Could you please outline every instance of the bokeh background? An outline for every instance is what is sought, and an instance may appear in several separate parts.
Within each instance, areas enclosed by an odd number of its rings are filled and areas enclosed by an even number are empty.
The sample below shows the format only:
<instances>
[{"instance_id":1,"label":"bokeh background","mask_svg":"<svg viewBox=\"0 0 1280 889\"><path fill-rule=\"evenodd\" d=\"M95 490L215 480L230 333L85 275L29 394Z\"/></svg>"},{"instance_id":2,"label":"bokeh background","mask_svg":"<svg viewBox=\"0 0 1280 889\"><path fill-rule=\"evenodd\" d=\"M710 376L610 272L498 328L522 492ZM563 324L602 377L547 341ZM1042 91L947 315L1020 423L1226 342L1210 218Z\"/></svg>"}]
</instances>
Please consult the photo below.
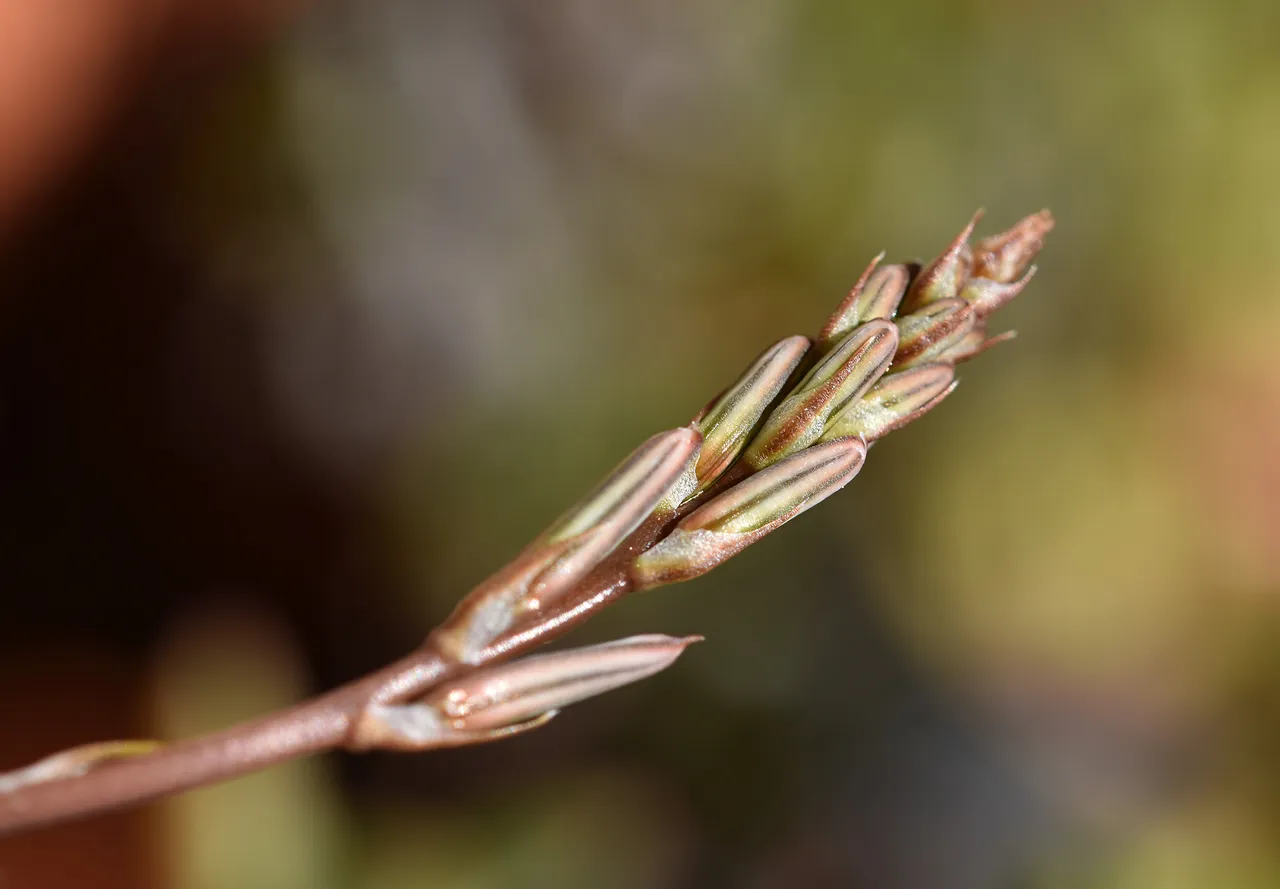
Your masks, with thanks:
<instances>
[{"instance_id":1,"label":"bokeh background","mask_svg":"<svg viewBox=\"0 0 1280 889\"><path fill-rule=\"evenodd\" d=\"M843 495L699 581L630 599L574 636L576 642L658 631L707 635L671 672L569 711L540 732L497 746L422 756L329 757L290 765L165 804L0 842L3 889L598 889L844 887L888 889L1269 889L1280 885L1280 61L1280 6L1269 0L588 2L137 0L109 4L0 2L0 770L100 737L187 735L274 708L391 660L650 432L683 422L771 340L815 329L873 253L927 259L982 205L989 233L1047 205L1059 219L1030 290L999 318L1022 337L962 369L962 388L935 413L883 442Z\"/></svg>"}]
</instances>

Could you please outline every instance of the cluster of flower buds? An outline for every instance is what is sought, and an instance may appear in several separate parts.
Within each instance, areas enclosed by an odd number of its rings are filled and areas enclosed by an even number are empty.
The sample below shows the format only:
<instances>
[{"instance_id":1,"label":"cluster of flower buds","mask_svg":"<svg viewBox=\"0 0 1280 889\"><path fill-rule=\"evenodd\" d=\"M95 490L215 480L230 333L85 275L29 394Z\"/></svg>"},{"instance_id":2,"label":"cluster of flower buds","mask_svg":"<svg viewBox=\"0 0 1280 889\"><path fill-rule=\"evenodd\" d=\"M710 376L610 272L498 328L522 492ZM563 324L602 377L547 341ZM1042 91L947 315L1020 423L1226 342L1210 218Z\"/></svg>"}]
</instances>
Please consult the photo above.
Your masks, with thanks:
<instances>
[{"instance_id":1,"label":"cluster of flower buds","mask_svg":"<svg viewBox=\"0 0 1280 889\"><path fill-rule=\"evenodd\" d=\"M514 562L475 589L431 637L433 646L455 663L486 665L504 655L503 642L531 626L568 626L620 589L646 589L702 575L846 485L862 467L869 444L931 410L955 388L955 366L1013 335L988 336L989 316L1023 290L1036 269L1030 265L1054 223L1047 210L1026 218L1004 233L969 245L977 215L941 255L929 265L872 263L814 340L792 335L771 346L688 426L650 438L585 499L530 545ZM672 662L690 641L651 636L480 668L464 675L465 682L414 704L371 711L363 733L369 744L439 746L484 740L539 725L557 707L654 673Z\"/></svg>"}]
</instances>

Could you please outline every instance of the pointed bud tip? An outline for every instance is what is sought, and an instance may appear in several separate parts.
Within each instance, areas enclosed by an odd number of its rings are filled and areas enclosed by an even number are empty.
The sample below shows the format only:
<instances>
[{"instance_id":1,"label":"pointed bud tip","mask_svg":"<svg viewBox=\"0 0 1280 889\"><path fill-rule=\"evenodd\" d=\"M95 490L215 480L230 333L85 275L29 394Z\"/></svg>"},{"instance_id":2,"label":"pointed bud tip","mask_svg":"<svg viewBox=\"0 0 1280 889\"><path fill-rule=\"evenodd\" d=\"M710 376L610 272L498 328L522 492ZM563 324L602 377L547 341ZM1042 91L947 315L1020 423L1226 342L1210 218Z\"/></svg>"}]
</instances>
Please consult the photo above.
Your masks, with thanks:
<instances>
[{"instance_id":1,"label":"pointed bud tip","mask_svg":"<svg viewBox=\"0 0 1280 889\"><path fill-rule=\"evenodd\" d=\"M864 319L864 291L870 278L886 255L886 251L881 251L866 266L847 295L828 319L818 335L818 341L822 352L827 351L845 334ZM874 296L874 292L866 295Z\"/></svg>"},{"instance_id":2,"label":"pointed bud tip","mask_svg":"<svg viewBox=\"0 0 1280 889\"><path fill-rule=\"evenodd\" d=\"M904 311L913 312L930 303L955 297L970 275L971 257L969 247L969 241L976 226L986 212L980 208L973 215L967 224L940 255L915 276L902 302Z\"/></svg>"},{"instance_id":3,"label":"pointed bud tip","mask_svg":"<svg viewBox=\"0 0 1280 889\"><path fill-rule=\"evenodd\" d=\"M1026 217L1005 232L980 240L975 247L974 275L1003 283L1009 283L1017 279L1043 246L1045 237L1054 229L1056 222L1051 212L1047 209Z\"/></svg>"}]
</instances>

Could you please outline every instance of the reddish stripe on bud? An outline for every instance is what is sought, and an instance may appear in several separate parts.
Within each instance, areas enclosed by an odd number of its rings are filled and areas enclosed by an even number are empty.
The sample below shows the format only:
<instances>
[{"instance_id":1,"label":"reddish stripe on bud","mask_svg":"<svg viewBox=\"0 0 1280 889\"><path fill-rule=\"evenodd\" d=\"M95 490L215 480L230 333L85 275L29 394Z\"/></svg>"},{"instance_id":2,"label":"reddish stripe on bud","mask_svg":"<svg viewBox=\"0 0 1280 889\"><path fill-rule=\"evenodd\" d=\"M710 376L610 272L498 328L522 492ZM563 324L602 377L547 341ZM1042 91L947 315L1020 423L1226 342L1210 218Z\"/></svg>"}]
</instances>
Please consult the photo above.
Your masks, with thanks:
<instances>
[{"instance_id":1,"label":"reddish stripe on bud","mask_svg":"<svg viewBox=\"0 0 1280 889\"><path fill-rule=\"evenodd\" d=\"M897 322L900 332L899 346L894 360L895 368L902 369L936 360L949 348L961 340L974 328L977 319L974 309L969 303L957 298L936 301L928 304L915 313L899 318Z\"/></svg>"},{"instance_id":2,"label":"reddish stripe on bud","mask_svg":"<svg viewBox=\"0 0 1280 889\"><path fill-rule=\"evenodd\" d=\"M931 302L955 297L969 276L971 259L968 242L977 223L984 213L980 209L943 253L923 270L911 284L902 304L905 311L913 311Z\"/></svg>"}]
</instances>

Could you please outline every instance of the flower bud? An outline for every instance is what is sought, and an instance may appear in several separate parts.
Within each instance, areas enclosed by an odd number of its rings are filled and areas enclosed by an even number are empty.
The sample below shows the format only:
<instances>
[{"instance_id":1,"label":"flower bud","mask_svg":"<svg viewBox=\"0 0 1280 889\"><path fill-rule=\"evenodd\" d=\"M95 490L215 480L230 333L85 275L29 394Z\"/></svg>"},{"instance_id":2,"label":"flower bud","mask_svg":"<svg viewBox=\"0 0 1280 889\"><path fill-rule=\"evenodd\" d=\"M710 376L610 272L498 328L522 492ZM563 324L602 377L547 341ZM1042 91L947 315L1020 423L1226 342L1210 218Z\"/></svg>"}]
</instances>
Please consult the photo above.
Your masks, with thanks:
<instances>
[{"instance_id":1,"label":"flower bud","mask_svg":"<svg viewBox=\"0 0 1280 889\"><path fill-rule=\"evenodd\" d=\"M948 363L920 364L910 369L885 376L860 400L830 422L823 436L824 440L853 435L860 436L869 443L921 416L937 404L954 389L955 368Z\"/></svg>"},{"instance_id":2,"label":"flower bud","mask_svg":"<svg viewBox=\"0 0 1280 889\"><path fill-rule=\"evenodd\" d=\"M772 412L742 457L750 468L759 470L812 444L821 434L828 419L862 396L888 368L898 345L898 330L892 323L875 319L856 328L810 371L791 394Z\"/></svg>"},{"instance_id":3,"label":"flower bud","mask_svg":"<svg viewBox=\"0 0 1280 889\"><path fill-rule=\"evenodd\" d=\"M846 335L859 324L876 319L891 320L909 284L911 272L908 266L897 264L876 268L885 254L881 253L866 268L849 294L827 321L819 335L818 342L820 351L824 354L832 348Z\"/></svg>"},{"instance_id":4,"label":"flower bud","mask_svg":"<svg viewBox=\"0 0 1280 889\"><path fill-rule=\"evenodd\" d=\"M698 636L679 638L656 634L635 636L613 642L523 658L507 663L479 669L429 693L421 703L435 710L449 730L468 732L496 730L519 724L652 675L670 666L690 644L702 639Z\"/></svg>"},{"instance_id":5,"label":"flower bud","mask_svg":"<svg viewBox=\"0 0 1280 889\"><path fill-rule=\"evenodd\" d=\"M1045 237L1054 227L1055 221L1049 210L1044 210L1025 218L1004 233L980 240L974 248L973 275L1004 283L1011 282L1020 277L1030 263L1043 247Z\"/></svg>"},{"instance_id":6,"label":"flower bud","mask_svg":"<svg viewBox=\"0 0 1280 889\"><path fill-rule=\"evenodd\" d=\"M863 322L876 319L891 320L898 310L913 275L918 272L918 267L911 264L891 264L878 269L869 279L861 299L860 318Z\"/></svg>"},{"instance_id":7,"label":"flower bud","mask_svg":"<svg viewBox=\"0 0 1280 889\"><path fill-rule=\"evenodd\" d=\"M681 497L681 501L707 488L730 467L747 444L765 412L773 402L810 347L808 337L792 336L777 343L760 356L754 364L695 421L694 426L704 437L693 468L695 479L689 492Z\"/></svg>"},{"instance_id":8,"label":"flower bud","mask_svg":"<svg viewBox=\"0 0 1280 889\"><path fill-rule=\"evenodd\" d=\"M747 478L685 517L668 536L637 558L632 568L632 577L639 588L650 588L695 577L707 572L804 511L836 492L857 474L865 460L866 444L859 438L842 438L803 450Z\"/></svg>"},{"instance_id":9,"label":"flower bud","mask_svg":"<svg viewBox=\"0 0 1280 889\"><path fill-rule=\"evenodd\" d=\"M899 345L894 361L894 369L902 369L936 360L952 346L963 339L974 327L977 319L973 307L959 298L936 301L928 304L913 314L901 317L896 321L900 331Z\"/></svg>"},{"instance_id":10,"label":"flower bud","mask_svg":"<svg viewBox=\"0 0 1280 889\"><path fill-rule=\"evenodd\" d=\"M979 210L943 253L915 277L902 303L904 311L914 311L932 302L956 297L970 275L971 257L968 241L983 212Z\"/></svg>"},{"instance_id":11,"label":"flower bud","mask_svg":"<svg viewBox=\"0 0 1280 889\"><path fill-rule=\"evenodd\" d=\"M672 489L702 439L695 429L683 428L654 435L613 471L592 493L558 520L511 563L473 590L432 635L441 651L462 662L473 662L481 651L526 614L539 611L568 591L634 531Z\"/></svg>"}]
</instances>

